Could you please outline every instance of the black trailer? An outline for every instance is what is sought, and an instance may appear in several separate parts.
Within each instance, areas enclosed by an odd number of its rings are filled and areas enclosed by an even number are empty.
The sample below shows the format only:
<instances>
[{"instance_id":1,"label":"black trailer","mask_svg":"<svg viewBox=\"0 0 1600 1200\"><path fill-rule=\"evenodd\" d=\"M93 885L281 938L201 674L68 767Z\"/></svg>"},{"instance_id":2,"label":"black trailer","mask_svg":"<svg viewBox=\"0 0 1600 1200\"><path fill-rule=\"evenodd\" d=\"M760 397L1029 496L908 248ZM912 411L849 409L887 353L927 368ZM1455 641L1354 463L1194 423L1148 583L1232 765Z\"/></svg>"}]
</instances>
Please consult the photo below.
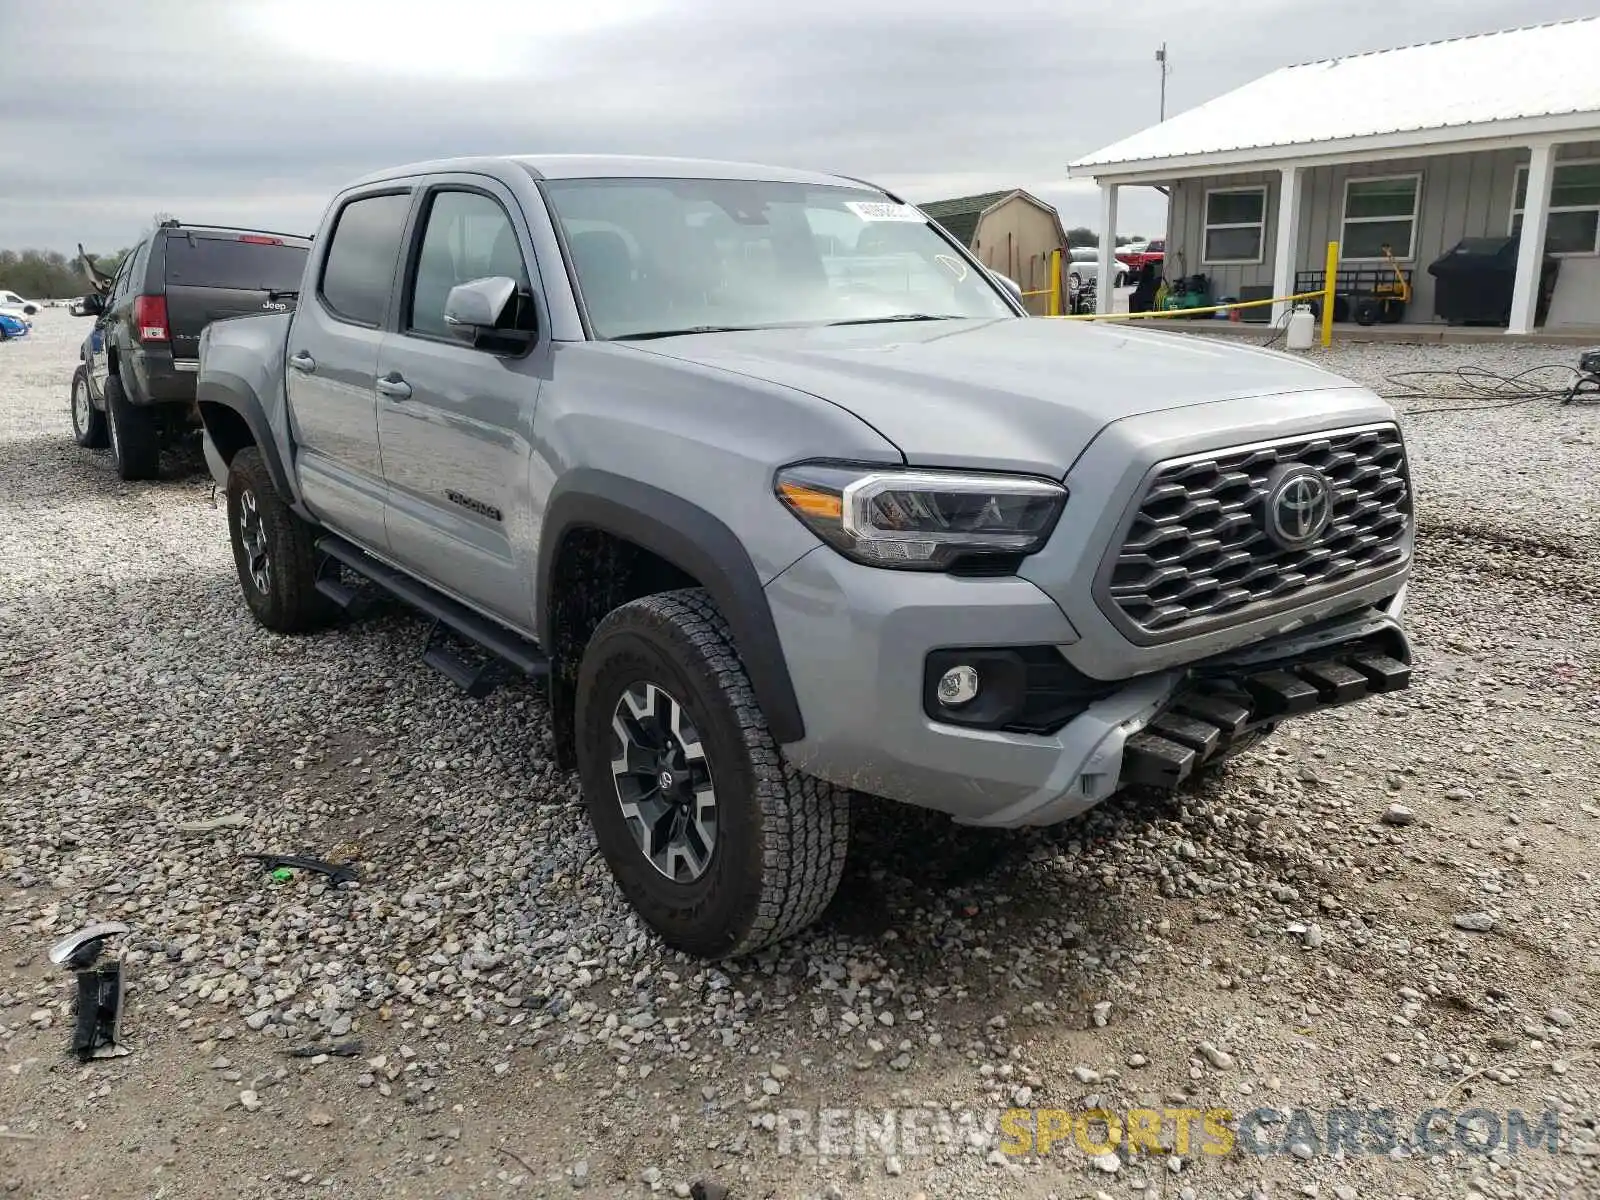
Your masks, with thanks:
<instances>
[{"instance_id":1,"label":"black trailer","mask_svg":"<svg viewBox=\"0 0 1600 1200\"><path fill-rule=\"evenodd\" d=\"M1403 320L1406 308L1412 297L1412 272L1389 263L1378 266L1342 267L1335 273L1333 318L1337 323L1353 319L1358 325L1369 326L1377 323L1394 324ZM1325 291L1327 274L1325 270L1297 271L1293 291L1297 294ZM1310 301L1312 312L1320 319L1321 301Z\"/></svg>"}]
</instances>

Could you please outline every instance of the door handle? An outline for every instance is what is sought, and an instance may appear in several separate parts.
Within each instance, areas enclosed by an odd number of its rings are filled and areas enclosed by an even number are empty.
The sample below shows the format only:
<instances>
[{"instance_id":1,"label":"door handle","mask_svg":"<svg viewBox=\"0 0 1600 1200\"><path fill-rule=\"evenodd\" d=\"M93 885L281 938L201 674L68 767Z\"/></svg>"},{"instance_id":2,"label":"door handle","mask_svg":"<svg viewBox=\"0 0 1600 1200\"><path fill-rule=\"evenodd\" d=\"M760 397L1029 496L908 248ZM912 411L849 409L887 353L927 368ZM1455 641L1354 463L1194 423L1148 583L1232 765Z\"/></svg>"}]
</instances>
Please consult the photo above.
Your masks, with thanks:
<instances>
[{"instance_id":1,"label":"door handle","mask_svg":"<svg viewBox=\"0 0 1600 1200\"><path fill-rule=\"evenodd\" d=\"M396 373L391 372L389 376L379 377L376 381L376 388L380 394L396 400L410 399L413 389Z\"/></svg>"},{"instance_id":2,"label":"door handle","mask_svg":"<svg viewBox=\"0 0 1600 1200\"><path fill-rule=\"evenodd\" d=\"M310 354L302 350L290 357L288 361L289 366L302 372L309 373L314 372L316 368L316 362Z\"/></svg>"}]
</instances>

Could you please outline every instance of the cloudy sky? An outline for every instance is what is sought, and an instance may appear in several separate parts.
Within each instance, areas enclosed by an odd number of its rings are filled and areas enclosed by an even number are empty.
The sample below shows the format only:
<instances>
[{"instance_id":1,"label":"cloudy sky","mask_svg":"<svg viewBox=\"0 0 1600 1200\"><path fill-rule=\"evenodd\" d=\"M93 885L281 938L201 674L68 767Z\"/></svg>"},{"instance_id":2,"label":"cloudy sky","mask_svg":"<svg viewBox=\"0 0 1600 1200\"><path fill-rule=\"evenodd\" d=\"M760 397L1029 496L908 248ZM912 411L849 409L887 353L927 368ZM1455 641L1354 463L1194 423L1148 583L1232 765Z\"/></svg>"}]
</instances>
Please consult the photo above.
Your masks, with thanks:
<instances>
[{"instance_id":1,"label":"cloudy sky","mask_svg":"<svg viewBox=\"0 0 1600 1200\"><path fill-rule=\"evenodd\" d=\"M1068 225L1095 223L1094 185L1065 179L1066 162L1153 123L1157 115L1156 45L1169 43L1168 113L1188 108L1283 64L1594 12L1593 0L1048 0L813 0L764 8L752 0L0 0L0 247L107 248L130 244L156 211L192 220L310 231L333 188L370 169L428 157L487 152L624 152L733 158L826 169L873 179L919 200L1022 185L1058 205ZM1160 194L1135 188L1123 194L1121 232L1157 232L1165 219Z\"/></svg>"}]
</instances>

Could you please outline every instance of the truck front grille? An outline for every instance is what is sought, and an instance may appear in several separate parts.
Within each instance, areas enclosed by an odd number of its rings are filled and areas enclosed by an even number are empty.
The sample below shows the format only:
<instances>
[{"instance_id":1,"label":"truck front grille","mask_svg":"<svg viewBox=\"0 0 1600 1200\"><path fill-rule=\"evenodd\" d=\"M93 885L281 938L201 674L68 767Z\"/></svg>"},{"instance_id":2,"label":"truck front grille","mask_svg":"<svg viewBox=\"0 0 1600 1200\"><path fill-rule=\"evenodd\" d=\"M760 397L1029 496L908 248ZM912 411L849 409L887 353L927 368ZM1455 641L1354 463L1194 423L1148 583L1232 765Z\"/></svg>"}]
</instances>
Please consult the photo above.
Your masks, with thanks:
<instances>
[{"instance_id":1,"label":"truck front grille","mask_svg":"<svg viewBox=\"0 0 1600 1200\"><path fill-rule=\"evenodd\" d=\"M1194 636L1308 602L1399 570L1410 553L1411 496L1403 444L1397 426L1384 424L1246 446L1160 463L1147 475L1137 507L1124 524L1096 581L1099 605L1132 640L1146 645ZM1285 464L1319 469L1331 486L1332 512L1325 530L1308 545L1288 549L1267 535L1265 506L1271 474Z\"/></svg>"}]
</instances>

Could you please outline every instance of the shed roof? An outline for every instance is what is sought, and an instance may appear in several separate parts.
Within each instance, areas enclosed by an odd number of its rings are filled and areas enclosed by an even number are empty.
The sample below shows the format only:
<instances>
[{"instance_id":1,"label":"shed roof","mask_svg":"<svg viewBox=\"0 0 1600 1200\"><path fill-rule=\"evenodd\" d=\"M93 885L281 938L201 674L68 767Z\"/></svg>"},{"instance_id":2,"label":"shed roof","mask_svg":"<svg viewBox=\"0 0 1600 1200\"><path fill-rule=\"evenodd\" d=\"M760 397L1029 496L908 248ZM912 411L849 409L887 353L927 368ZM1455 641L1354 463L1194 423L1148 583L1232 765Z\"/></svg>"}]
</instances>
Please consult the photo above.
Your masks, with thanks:
<instances>
[{"instance_id":1,"label":"shed roof","mask_svg":"<svg viewBox=\"0 0 1600 1200\"><path fill-rule=\"evenodd\" d=\"M1007 189L930 202L916 205L924 214L939 223L951 236L964 245L970 245L980 217L984 211L1018 192L1018 189Z\"/></svg>"},{"instance_id":2,"label":"shed roof","mask_svg":"<svg viewBox=\"0 0 1600 1200\"><path fill-rule=\"evenodd\" d=\"M1069 168L1073 174L1110 176L1156 165L1181 165L1185 159L1262 161L1265 151L1316 146L1318 153L1351 149L1357 139L1387 138L1420 145L1496 135L1515 121L1519 133L1571 126L1573 117L1600 113L1600 18L1585 18L1444 40L1286 67L1077 160Z\"/></svg>"}]
</instances>

